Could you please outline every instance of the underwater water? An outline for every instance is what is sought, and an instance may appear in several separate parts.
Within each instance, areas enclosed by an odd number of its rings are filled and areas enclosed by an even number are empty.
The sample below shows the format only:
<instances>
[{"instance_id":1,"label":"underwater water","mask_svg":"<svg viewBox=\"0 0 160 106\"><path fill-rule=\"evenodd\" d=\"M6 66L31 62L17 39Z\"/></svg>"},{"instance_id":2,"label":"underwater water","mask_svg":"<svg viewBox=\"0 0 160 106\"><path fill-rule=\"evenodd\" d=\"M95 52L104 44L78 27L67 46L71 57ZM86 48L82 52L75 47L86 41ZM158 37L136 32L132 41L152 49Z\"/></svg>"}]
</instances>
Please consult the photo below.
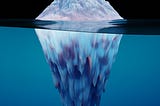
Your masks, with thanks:
<instances>
[{"instance_id":1,"label":"underwater water","mask_svg":"<svg viewBox=\"0 0 160 106\"><path fill-rule=\"evenodd\" d=\"M54 85L52 73L48 63L47 62L38 37L35 31L35 28L16 27L7 27L1 26L0 29L0 92L0 106L36 106L34 105L43 106L61 106L62 104L61 98L57 90ZM160 62L159 64L160 56L160 37L156 32L156 35L152 34L129 34L128 32L122 36L119 46L115 61L112 65L109 77L105 86L105 91L102 95L100 105L103 106L117 106L121 105L126 106L159 106L160 104L160 69ZM67 32L74 33L76 32L69 29L68 31L60 31L63 33ZM96 34L89 29L83 29L86 30L90 30L91 33ZM84 33L83 31L78 33Z\"/></svg>"}]
</instances>

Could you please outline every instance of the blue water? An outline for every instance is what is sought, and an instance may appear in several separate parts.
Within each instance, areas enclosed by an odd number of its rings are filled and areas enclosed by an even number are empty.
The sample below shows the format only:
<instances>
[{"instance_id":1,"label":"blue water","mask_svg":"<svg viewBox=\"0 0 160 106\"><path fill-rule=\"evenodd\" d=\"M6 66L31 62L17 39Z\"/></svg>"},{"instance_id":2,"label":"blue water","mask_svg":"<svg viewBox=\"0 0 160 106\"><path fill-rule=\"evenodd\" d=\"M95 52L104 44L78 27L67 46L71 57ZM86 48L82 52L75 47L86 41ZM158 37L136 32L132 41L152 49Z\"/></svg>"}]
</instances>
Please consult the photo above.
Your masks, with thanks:
<instances>
[{"instance_id":1,"label":"blue water","mask_svg":"<svg viewBox=\"0 0 160 106\"><path fill-rule=\"evenodd\" d=\"M0 106L61 106L61 100L57 90L53 84L51 73L49 66L46 61L40 44L37 36L34 30L35 29L27 28L0 27ZM102 95L101 102L101 106L160 106L160 61L160 36L156 35L123 35L120 43L119 50L114 63L112 67L109 79L106 86L106 92Z\"/></svg>"}]
</instances>

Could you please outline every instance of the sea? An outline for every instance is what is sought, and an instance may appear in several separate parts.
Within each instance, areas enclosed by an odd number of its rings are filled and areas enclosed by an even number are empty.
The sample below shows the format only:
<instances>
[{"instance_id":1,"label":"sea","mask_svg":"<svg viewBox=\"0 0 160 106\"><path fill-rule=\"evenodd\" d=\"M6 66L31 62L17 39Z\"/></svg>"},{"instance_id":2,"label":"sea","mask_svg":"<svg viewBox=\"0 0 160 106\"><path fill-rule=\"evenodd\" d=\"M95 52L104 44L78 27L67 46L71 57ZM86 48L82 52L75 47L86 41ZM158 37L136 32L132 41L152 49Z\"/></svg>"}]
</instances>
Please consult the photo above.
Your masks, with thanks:
<instances>
[{"instance_id":1,"label":"sea","mask_svg":"<svg viewBox=\"0 0 160 106\"><path fill-rule=\"evenodd\" d=\"M40 43L37 35L35 31L35 28L54 30L77 31L93 33L102 33L123 34L120 42L118 52L115 61L112 66L109 78L106 85L106 91L102 94L100 106L160 106L160 20L130 20L111 22L109 24L102 25L101 29L98 30L94 28L92 30L93 25L91 26L87 26L83 29L76 28L76 26L79 27L72 22L70 26L66 26L66 22L36 22L33 20L1 20L0 23L0 106L62 106L62 102L59 94L53 83L52 73L48 63L47 63ZM63 23L63 27L59 27L62 25Z\"/></svg>"}]
</instances>

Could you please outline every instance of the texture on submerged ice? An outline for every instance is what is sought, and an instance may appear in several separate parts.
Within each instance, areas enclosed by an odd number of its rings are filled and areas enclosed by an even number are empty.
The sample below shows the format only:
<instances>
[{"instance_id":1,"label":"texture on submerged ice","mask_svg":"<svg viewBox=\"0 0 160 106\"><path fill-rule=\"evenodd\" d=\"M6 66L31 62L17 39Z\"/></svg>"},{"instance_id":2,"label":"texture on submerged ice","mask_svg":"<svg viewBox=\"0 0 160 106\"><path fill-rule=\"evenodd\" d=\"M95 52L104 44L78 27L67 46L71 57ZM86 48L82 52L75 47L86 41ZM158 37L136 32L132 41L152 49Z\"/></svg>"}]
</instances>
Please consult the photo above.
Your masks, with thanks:
<instances>
[{"instance_id":1,"label":"texture on submerged ice","mask_svg":"<svg viewBox=\"0 0 160 106\"><path fill-rule=\"evenodd\" d=\"M105 88L105 84L108 78L112 64L114 60L117 53L120 40L122 36L121 35L111 34L104 34L76 32L62 31L48 30L36 29L38 35L44 51L47 60L51 68L55 86L58 90L62 98L62 101L65 106L99 106L101 95L103 92Z\"/></svg>"},{"instance_id":2,"label":"texture on submerged ice","mask_svg":"<svg viewBox=\"0 0 160 106\"><path fill-rule=\"evenodd\" d=\"M43 49L44 53L49 64L51 68L55 86L58 90L61 96L62 100L64 106L100 106L100 101L101 95L105 88L105 84L108 78L112 64L114 60L117 53L120 41L122 35L114 34L105 34L77 32L61 31L49 30L39 29L35 29ZM41 20L45 20L78 21L96 21L109 20L122 19L122 18L107 1L103 0L55 0L35 19Z\"/></svg>"}]
</instances>

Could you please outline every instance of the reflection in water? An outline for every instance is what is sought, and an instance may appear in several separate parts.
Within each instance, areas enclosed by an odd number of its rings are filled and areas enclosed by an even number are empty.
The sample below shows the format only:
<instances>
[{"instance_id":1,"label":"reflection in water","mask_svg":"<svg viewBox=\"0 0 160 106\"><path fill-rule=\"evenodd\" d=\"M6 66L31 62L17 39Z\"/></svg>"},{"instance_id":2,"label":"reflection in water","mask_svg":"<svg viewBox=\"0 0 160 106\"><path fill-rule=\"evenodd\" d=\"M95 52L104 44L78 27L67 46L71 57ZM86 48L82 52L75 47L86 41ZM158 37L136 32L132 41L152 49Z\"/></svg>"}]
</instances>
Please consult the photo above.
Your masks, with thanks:
<instances>
[{"instance_id":1,"label":"reflection in water","mask_svg":"<svg viewBox=\"0 0 160 106\"><path fill-rule=\"evenodd\" d=\"M88 33L80 32L58 31L55 30L35 29L41 44L48 63L49 64L51 68L55 86L58 90L61 96L63 104L67 106L95 106L93 105L99 106L101 96L104 91L105 87L105 84L108 78L112 64L118 51L119 44L122 36L123 35L109 34Z\"/></svg>"}]
</instances>

